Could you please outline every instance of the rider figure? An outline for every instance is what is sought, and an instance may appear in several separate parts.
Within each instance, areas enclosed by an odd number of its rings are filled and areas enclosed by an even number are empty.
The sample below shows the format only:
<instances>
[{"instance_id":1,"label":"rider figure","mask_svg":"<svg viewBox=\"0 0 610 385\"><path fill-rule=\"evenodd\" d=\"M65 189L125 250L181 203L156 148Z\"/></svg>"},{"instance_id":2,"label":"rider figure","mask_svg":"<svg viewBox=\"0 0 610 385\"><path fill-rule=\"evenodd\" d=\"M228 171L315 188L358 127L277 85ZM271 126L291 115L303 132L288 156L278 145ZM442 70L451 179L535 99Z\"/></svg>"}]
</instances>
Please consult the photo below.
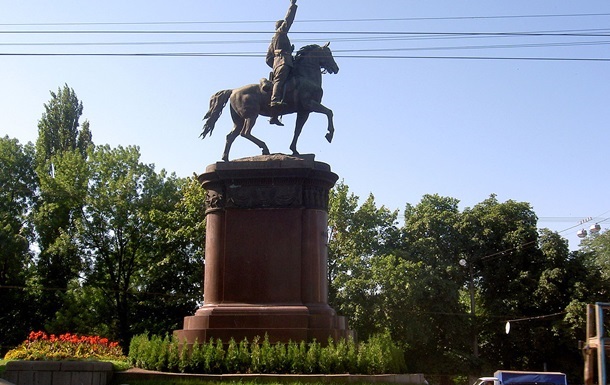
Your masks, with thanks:
<instances>
[{"instance_id":1,"label":"rider figure","mask_svg":"<svg viewBox=\"0 0 610 385\"><path fill-rule=\"evenodd\" d=\"M296 0L291 0L291 4L284 19L276 21L275 29L275 33L269 46L266 58L266 62L273 70L273 85L271 101L270 105L273 110L284 104L283 98L284 86L286 80L293 66L293 59L292 54L294 47L291 43L287 34L294 20L297 8ZM274 113L270 120L270 124L284 125L278 120L278 114Z\"/></svg>"}]
</instances>

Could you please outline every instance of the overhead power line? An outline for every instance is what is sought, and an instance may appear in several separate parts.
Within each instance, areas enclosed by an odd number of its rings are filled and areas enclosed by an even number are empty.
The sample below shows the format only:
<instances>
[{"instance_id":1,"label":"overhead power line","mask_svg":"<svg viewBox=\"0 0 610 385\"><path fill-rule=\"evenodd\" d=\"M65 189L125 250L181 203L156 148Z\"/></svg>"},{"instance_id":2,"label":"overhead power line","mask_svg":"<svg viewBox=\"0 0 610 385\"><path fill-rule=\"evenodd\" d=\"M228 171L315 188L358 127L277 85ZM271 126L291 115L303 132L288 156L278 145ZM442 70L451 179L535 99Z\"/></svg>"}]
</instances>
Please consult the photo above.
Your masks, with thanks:
<instances>
[{"instance_id":1,"label":"overhead power line","mask_svg":"<svg viewBox=\"0 0 610 385\"><path fill-rule=\"evenodd\" d=\"M391 59L395 60L400 59L405 60L409 59L416 60L420 59L431 60L476 60L505 61L509 60L522 61L559 61L598 62L610 62L610 58L579 58L557 57L511 57L507 56L503 57L485 56L423 56L389 55L335 55L334 58L351 59ZM127 53L21 53L13 52L11 53L0 53L0 56L60 57L64 56L83 57L89 56L96 57L214 57L257 58L265 57L261 54L233 53Z\"/></svg>"},{"instance_id":2,"label":"overhead power line","mask_svg":"<svg viewBox=\"0 0 610 385\"><path fill-rule=\"evenodd\" d=\"M400 36L474 36L499 37L507 36L522 37L555 37L559 36L568 37L610 37L610 32L588 32L556 31L526 32L433 32L411 31L294 31L290 35L310 35L314 34L319 35L345 35ZM269 35L270 31L261 31L221 30L21 30L0 30L0 34L30 35L34 34L49 35L63 35L67 34L80 35L97 35L106 34L110 35L151 34L155 35L162 34L174 35L179 34L230 35L238 34L253 35L260 34ZM610 31L606 28L602 29L597 29L594 31Z\"/></svg>"},{"instance_id":3,"label":"overhead power line","mask_svg":"<svg viewBox=\"0 0 610 385\"><path fill-rule=\"evenodd\" d=\"M121 41L110 42L11 42L0 43L0 46L119 46L123 45L127 46L176 45L205 45L228 44L259 44L268 43L268 40L198 40L196 41L130 41L120 42ZM481 45L451 46L395 48L369 49L371 48L362 49L334 50L335 53L340 52L368 52L391 51L430 50L478 49L532 48L557 47L563 47L593 45L605 45L610 44L610 40L596 40L592 41L533 43L511 44ZM387 40L385 39L336 39L332 41L340 41L377 42ZM388 39L392 41L401 41L410 39ZM293 42L302 42L305 40L294 39Z\"/></svg>"},{"instance_id":4,"label":"overhead power line","mask_svg":"<svg viewBox=\"0 0 610 385\"><path fill-rule=\"evenodd\" d=\"M597 17L609 17L610 13L581 13L579 14L546 14L518 15L462 16L432 17L380 18L339 19L320 19L298 20L294 23L320 23L385 22L410 21L449 20L479 20L502 19L564 18ZM237 21L166 21L144 22L59 22L37 23L0 23L0 26L79 26L102 25L194 25L217 24L245 24L272 23L276 20L241 20Z\"/></svg>"}]
</instances>

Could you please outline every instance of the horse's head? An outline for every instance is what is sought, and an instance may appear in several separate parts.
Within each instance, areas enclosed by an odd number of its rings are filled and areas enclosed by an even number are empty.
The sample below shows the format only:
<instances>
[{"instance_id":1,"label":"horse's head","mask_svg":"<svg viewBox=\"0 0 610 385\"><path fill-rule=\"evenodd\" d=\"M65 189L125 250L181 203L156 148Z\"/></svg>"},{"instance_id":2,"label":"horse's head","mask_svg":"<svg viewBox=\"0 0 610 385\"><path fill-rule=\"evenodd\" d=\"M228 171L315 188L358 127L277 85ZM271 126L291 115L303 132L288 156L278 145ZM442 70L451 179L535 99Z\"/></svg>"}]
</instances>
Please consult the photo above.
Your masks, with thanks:
<instances>
[{"instance_id":1,"label":"horse's head","mask_svg":"<svg viewBox=\"0 0 610 385\"><path fill-rule=\"evenodd\" d=\"M335 60L329 47L330 43L328 43L323 46L321 46L314 44L302 47L297 54L296 57L297 66L302 67L303 65L314 66L318 66L327 72L333 74L339 72L339 68Z\"/></svg>"},{"instance_id":2,"label":"horse's head","mask_svg":"<svg viewBox=\"0 0 610 385\"><path fill-rule=\"evenodd\" d=\"M320 56L321 58L320 63L320 67L327 71L328 73L335 74L339 72L339 68L333 57L332 52L329 47L330 43L331 42L327 42L324 46L320 47Z\"/></svg>"}]
</instances>

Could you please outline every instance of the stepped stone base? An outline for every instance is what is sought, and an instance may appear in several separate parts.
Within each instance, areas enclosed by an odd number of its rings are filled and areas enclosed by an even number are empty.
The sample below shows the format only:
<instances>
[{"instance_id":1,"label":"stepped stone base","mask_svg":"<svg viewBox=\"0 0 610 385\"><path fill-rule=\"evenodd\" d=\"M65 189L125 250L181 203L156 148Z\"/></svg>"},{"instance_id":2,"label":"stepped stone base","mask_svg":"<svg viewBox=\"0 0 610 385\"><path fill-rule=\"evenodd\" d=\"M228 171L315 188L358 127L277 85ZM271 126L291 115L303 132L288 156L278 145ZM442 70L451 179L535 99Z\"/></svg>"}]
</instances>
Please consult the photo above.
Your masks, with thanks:
<instances>
[{"instance_id":1,"label":"stepped stone base","mask_svg":"<svg viewBox=\"0 0 610 385\"><path fill-rule=\"evenodd\" d=\"M238 342L246 338L251 341L258 335L261 339L267 334L271 343L293 341L317 341L325 344L330 336L334 341L343 338L354 337L353 332L347 329L345 317L335 315L334 311L329 306L326 313L316 313L316 309L310 309L305 306L283 305L272 306L262 305L232 305L204 306L198 310L194 316L185 317L184 324L184 329L175 332L175 336L192 344L196 340L201 342L219 338L223 341L228 341L232 338Z\"/></svg>"}]
</instances>

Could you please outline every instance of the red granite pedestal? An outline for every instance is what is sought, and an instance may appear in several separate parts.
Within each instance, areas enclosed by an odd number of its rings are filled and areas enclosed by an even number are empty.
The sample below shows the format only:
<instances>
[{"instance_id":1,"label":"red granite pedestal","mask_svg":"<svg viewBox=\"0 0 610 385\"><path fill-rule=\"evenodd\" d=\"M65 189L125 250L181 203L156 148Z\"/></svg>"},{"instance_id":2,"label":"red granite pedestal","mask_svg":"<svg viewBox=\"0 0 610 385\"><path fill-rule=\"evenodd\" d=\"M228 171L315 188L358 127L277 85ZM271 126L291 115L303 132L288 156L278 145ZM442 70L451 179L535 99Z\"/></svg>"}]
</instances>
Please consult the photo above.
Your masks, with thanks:
<instances>
[{"instance_id":1,"label":"red granite pedestal","mask_svg":"<svg viewBox=\"0 0 610 385\"><path fill-rule=\"evenodd\" d=\"M204 304L194 315L185 317L183 329L173 332L177 337L189 343L219 338L225 341L268 335L271 342L312 341L326 342L330 336L335 340L354 335L347 327L345 318L339 315L328 305L327 246L328 195L337 178L327 164L315 161L313 156L297 157L282 155L270 155L217 163L209 166L199 179L207 193Z\"/></svg>"}]
</instances>

